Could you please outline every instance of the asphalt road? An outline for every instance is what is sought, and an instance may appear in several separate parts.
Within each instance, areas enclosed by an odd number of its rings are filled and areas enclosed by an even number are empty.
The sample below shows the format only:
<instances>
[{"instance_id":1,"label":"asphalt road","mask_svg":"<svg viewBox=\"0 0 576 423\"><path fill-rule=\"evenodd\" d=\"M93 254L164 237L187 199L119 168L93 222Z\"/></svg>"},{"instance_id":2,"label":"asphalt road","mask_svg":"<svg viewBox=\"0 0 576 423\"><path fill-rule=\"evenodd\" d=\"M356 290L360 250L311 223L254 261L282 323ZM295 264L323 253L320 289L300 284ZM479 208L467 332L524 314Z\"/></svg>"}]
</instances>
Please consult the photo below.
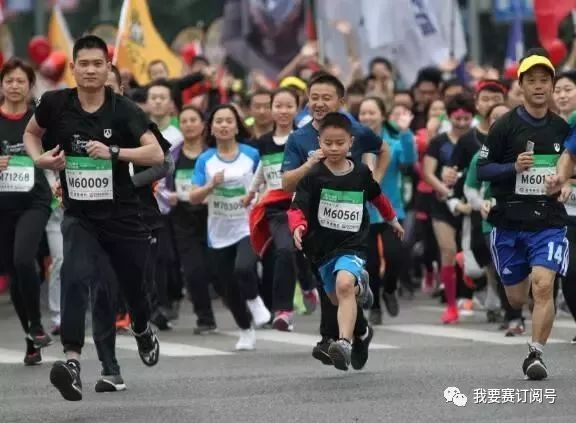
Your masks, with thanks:
<instances>
[{"instance_id":1,"label":"asphalt road","mask_svg":"<svg viewBox=\"0 0 576 423\"><path fill-rule=\"evenodd\" d=\"M93 423L116 422L389 422L576 422L576 346L568 342L576 333L576 324L566 316L560 316L544 354L551 378L541 382L525 381L520 369L527 351L527 337L507 338L495 326L486 323L482 310L452 326L438 324L441 309L435 300L420 296L413 300L402 300L400 316L394 319L386 317L384 325L377 328L369 360L364 370L343 372L322 364L311 357L311 348L317 340L318 315L298 316L294 333L289 334L259 329L256 352L233 353L236 336L232 320L226 309L218 308L219 335L193 336L194 319L189 304L183 305L181 317L173 331L160 333L162 361L155 368L146 368L137 356L134 341L127 335L118 338L118 355L128 390L120 393L98 394L93 389L100 370L93 345L88 344L83 358L82 377L85 398L80 403L65 402L49 383L50 361L61 358L61 347L58 341L44 351L44 364L29 369L23 366L24 340L12 308L6 296L0 296L0 423L25 422ZM445 398L445 389L456 386L461 393L450 403Z\"/></svg>"}]
</instances>

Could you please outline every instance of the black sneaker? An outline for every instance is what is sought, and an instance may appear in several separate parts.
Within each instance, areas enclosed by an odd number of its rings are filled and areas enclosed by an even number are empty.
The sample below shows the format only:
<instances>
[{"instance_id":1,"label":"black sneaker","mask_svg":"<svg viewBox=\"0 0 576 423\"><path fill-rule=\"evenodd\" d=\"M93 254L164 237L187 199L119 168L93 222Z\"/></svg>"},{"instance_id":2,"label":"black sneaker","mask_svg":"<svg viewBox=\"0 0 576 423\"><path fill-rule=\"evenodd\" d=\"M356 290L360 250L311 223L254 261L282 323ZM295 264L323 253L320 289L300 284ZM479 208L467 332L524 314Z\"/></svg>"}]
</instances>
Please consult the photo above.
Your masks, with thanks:
<instances>
[{"instance_id":1,"label":"black sneaker","mask_svg":"<svg viewBox=\"0 0 576 423\"><path fill-rule=\"evenodd\" d=\"M524 373L528 379L533 380L541 380L547 378L547 369L542 359L542 353L534 348L530 347L528 357L524 361L522 368Z\"/></svg>"},{"instance_id":2,"label":"black sneaker","mask_svg":"<svg viewBox=\"0 0 576 423\"><path fill-rule=\"evenodd\" d=\"M31 366L38 365L42 363L42 359L41 350L39 349L35 349L37 350L31 352L27 352L24 359L24 364L27 366Z\"/></svg>"},{"instance_id":3,"label":"black sneaker","mask_svg":"<svg viewBox=\"0 0 576 423\"><path fill-rule=\"evenodd\" d=\"M571 340L571 344L576 344L576 336Z\"/></svg>"},{"instance_id":4,"label":"black sneaker","mask_svg":"<svg viewBox=\"0 0 576 423\"><path fill-rule=\"evenodd\" d=\"M159 342L156 334L148 324L147 329L141 334L137 334L133 331L137 343L139 355L143 363L147 366L153 366L157 364L159 360L159 355L160 351Z\"/></svg>"},{"instance_id":5,"label":"black sneaker","mask_svg":"<svg viewBox=\"0 0 576 423\"><path fill-rule=\"evenodd\" d=\"M351 361L351 353L352 347L349 341L345 339L340 339L336 341L331 343L328 349L328 352L334 367L340 370L347 371Z\"/></svg>"},{"instance_id":6,"label":"black sneaker","mask_svg":"<svg viewBox=\"0 0 576 423\"><path fill-rule=\"evenodd\" d=\"M313 348L312 355L314 358L320 361L325 365L331 365L333 364L328 351L331 344L334 342L332 338L322 337L322 340Z\"/></svg>"},{"instance_id":7,"label":"black sneaker","mask_svg":"<svg viewBox=\"0 0 576 423\"><path fill-rule=\"evenodd\" d=\"M64 399L71 401L77 401L82 400L82 386L80 376L80 368L77 362L71 360L67 362L57 361L54 363L50 373L50 381L60 392Z\"/></svg>"},{"instance_id":8,"label":"black sneaker","mask_svg":"<svg viewBox=\"0 0 576 423\"><path fill-rule=\"evenodd\" d=\"M214 323L209 325L198 325L194 328L193 333L196 335L203 335L215 333L217 332L217 327Z\"/></svg>"},{"instance_id":9,"label":"black sneaker","mask_svg":"<svg viewBox=\"0 0 576 423\"><path fill-rule=\"evenodd\" d=\"M385 306L388 313L391 317L395 317L398 316L399 312L399 305L397 297L395 292L391 293L389 293L383 292L382 297Z\"/></svg>"},{"instance_id":10,"label":"black sneaker","mask_svg":"<svg viewBox=\"0 0 576 423\"><path fill-rule=\"evenodd\" d=\"M44 348L52 344L53 342L52 338L46 333L42 330L33 333L32 331L27 335L27 339L31 341L36 349Z\"/></svg>"},{"instance_id":11,"label":"black sneaker","mask_svg":"<svg viewBox=\"0 0 576 423\"><path fill-rule=\"evenodd\" d=\"M160 310L156 310L158 311L154 312L150 320L150 322L156 326L160 331L165 331L172 330L172 325L170 321L164 312Z\"/></svg>"},{"instance_id":12,"label":"black sneaker","mask_svg":"<svg viewBox=\"0 0 576 423\"><path fill-rule=\"evenodd\" d=\"M374 309L370 310L368 320L371 326L383 325L382 311L379 309Z\"/></svg>"},{"instance_id":13,"label":"black sneaker","mask_svg":"<svg viewBox=\"0 0 576 423\"><path fill-rule=\"evenodd\" d=\"M120 375L102 375L100 379L97 382L95 386L95 391L98 393L123 391L127 389L123 379Z\"/></svg>"},{"instance_id":14,"label":"black sneaker","mask_svg":"<svg viewBox=\"0 0 576 423\"><path fill-rule=\"evenodd\" d=\"M352 344L351 359L351 364L354 370L358 370L362 369L365 365L368 359L369 350L369 346L374 334L373 328L370 326L368 326L368 336L363 340L356 336Z\"/></svg>"}]
</instances>

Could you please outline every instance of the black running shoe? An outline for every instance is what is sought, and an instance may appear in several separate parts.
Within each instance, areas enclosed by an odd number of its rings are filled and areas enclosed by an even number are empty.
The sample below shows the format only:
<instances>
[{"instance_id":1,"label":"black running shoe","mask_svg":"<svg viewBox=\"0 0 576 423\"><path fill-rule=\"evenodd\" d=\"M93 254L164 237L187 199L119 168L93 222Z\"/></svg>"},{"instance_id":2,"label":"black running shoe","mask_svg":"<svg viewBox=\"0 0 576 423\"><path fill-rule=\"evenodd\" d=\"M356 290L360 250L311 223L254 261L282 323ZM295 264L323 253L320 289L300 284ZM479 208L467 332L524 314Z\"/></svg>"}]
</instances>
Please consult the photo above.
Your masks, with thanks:
<instances>
[{"instance_id":1,"label":"black running shoe","mask_svg":"<svg viewBox=\"0 0 576 423\"><path fill-rule=\"evenodd\" d=\"M542 359L542 353L534 348L530 348L528 357L524 361L522 368L524 373L528 379L533 380L541 380L547 378L547 369Z\"/></svg>"},{"instance_id":2,"label":"black running shoe","mask_svg":"<svg viewBox=\"0 0 576 423\"><path fill-rule=\"evenodd\" d=\"M384 303L387 311L390 316L394 317L398 316L399 312L399 306L398 299L395 292L391 293L389 293L383 292L382 297Z\"/></svg>"},{"instance_id":3,"label":"black running shoe","mask_svg":"<svg viewBox=\"0 0 576 423\"><path fill-rule=\"evenodd\" d=\"M331 343L328 349L328 352L334 366L336 368L340 370L347 371L351 361L351 353L352 347L349 341L345 339L340 339L336 341Z\"/></svg>"},{"instance_id":4,"label":"black running shoe","mask_svg":"<svg viewBox=\"0 0 576 423\"><path fill-rule=\"evenodd\" d=\"M147 329L141 334L137 334L133 331L137 343L139 355L143 363L147 366L153 366L157 364L159 360L160 348L158 339L156 334L148 324Z\"/></svg>"},{"instance_id":5,"label":"black running shoe","mask_svg":"<svg viewBox=\"0 0 576 423\"><path fill-rule=\"evenodd\" d=\"M80 376L80 368L76 361L71 361L65 362L57 361L53 365L50 374L50 381L60 392L64 399L71 401L77 401L82 400L82 386Z\"/></svg>"},{"instance_id":6,"label":"black running shoe","mask_svg":"<svg viewBox=\"0 0 576 423\"><path fill-rule=\"evenodd\" d=\"M42 363L42 359L41 350L39 349L34 350L36 351L31 352L27 352L24 359L24 364L27 366L31 366L38 365Z\"/></svg>"},{"instance_id":7,"label":"black running shoe","mask_svg":"<svg viewBox=\"0 0 576 423\"><path fill-rule=\"evenodd\" d=\"M170 321L164 312L160 310L157 310L152 316L150 320L150 322L156 326L160 331L167 331L172 330L172 325Z\"/></svg>"},{"instance_id":8,"label":"black running shoe","mask_svg":"<svg viewBox=\"0 0 576 423\"><path fill-rule=\"evenodd\" d=\"M95 386L95 391L98 393L123 391L127 389L123 379L120 375L102 375L100 379L97 382Z\"/></svg>"},{"instance_id":9,"label":"black running shoe","mask_svg":"<svg viewBox=\"0 0 576 423\"><path fill-rule=\"evenodd\" d=\"M370 324L370 325L375 326L381 325L383 324L382 311L379 309L374 309L370 310L368 320Z\"/></svg>"},{"instance_id":10,"label":"black running shoe","mask_svg":"<svg viewBox=\"0 0 576 423\"><path fill-rule=\"evenodd\" d=\"M46 333L42 330L34 332L31 331L27 336L27 339L29 339L37 349L44 348L52 344L53 342L52 338Z\"/></svg>"},{"instance_id":11,"label":"black running shoe","mask_svg":"<svg viewBox=\"0 0 576 423\"><path fill-rule=\"evenodd\" d=\"M354 370L358 370L362 369L365 365L368 359L369 351L369 346L374 334L373 328L370 326L368 326L368 336L363 340L356 336L352 345L351 360L351 364Z\"/></svg>"},{"instance_id":12,"label":"black running shoe","mask_svg":"<svg viewBox=\"0 0 576 423\"><path fill-rule=\"evenodd\" d=\"M571 344L576 344L576 336L571 340Z\"/></svg>"},{"instance_id":13,"label":"black running shoe","mask_svg":"<svg viewBox=\"0 0 576 423\"><path fill-rule=\"evenodd\" d=\"M312 355L314 358L320 361L325 365L331 365L333 364L329 354L329 348L330 344L334 342L332 338L322 337L322 340L313 348Z\"/></svg>"},{"instance_id":14,"label":"black running shoe","mask_svg":"<svg viewBox=\"0 0 576 423\"><path fill-rule=\"evenodd\" d=\"M207 325L201 324L203 325L198 324L196 328L194 328L193 333L196 335L202 335L216 333L217 331L217 326L214 324Z\"/></svg>"}]
</instances>

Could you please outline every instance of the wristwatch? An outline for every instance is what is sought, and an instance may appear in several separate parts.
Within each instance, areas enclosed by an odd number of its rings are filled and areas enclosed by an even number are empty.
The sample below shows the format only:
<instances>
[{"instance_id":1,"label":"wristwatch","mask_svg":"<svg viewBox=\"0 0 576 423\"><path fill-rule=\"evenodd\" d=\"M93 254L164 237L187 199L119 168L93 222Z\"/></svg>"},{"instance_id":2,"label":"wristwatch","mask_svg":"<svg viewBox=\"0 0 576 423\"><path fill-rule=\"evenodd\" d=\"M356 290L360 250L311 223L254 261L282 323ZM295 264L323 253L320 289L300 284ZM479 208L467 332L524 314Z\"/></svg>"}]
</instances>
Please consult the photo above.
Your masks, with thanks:
<instances>
[{"instance_id":1,"label":"wristwatch","mask_svg":"<svg viewBox=\"0 0 576 423\"><path fill-rule=\"evenodd\" d=\"M110 147L109 145L109 153L110 151L111 158L113 161L117 161L119 156L120 150L119 146L115 145L111 145Z\"/></svg>"}]
</instances>

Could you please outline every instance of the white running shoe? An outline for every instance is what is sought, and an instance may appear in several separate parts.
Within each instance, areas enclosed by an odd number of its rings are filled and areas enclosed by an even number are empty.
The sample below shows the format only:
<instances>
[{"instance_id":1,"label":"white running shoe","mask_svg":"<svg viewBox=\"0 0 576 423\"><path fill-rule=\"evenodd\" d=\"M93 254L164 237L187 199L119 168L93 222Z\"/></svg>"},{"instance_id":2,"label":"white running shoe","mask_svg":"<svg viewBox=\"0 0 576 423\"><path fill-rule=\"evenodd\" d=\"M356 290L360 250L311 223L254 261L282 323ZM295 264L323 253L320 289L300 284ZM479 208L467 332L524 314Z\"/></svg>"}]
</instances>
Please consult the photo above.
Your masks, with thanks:
<instances>
[{"instance_id":1,"label":"white running shoe","mask_svg":"<svg viewBox=\"0 0 576 423\"><path fill-rule=\"evenodd\" d=\"M256 337L256 333L253 327L245 330L241 330L239 339L235 346L235 351L250 351L255 349Z\"/></svg>"},{"instance_id":2,"label":"white running shoe","mask_svg":"<svg viewBox=\"0 0 576 423\"><path fill-rule=\"evenodd\" d=\"M252 300L247 300L247 305L253 318L254 326L258 328L264 325L269 322L272 316L269 310L267 309L260 296L259 296Z\"/></svg>"}]
</instances>

